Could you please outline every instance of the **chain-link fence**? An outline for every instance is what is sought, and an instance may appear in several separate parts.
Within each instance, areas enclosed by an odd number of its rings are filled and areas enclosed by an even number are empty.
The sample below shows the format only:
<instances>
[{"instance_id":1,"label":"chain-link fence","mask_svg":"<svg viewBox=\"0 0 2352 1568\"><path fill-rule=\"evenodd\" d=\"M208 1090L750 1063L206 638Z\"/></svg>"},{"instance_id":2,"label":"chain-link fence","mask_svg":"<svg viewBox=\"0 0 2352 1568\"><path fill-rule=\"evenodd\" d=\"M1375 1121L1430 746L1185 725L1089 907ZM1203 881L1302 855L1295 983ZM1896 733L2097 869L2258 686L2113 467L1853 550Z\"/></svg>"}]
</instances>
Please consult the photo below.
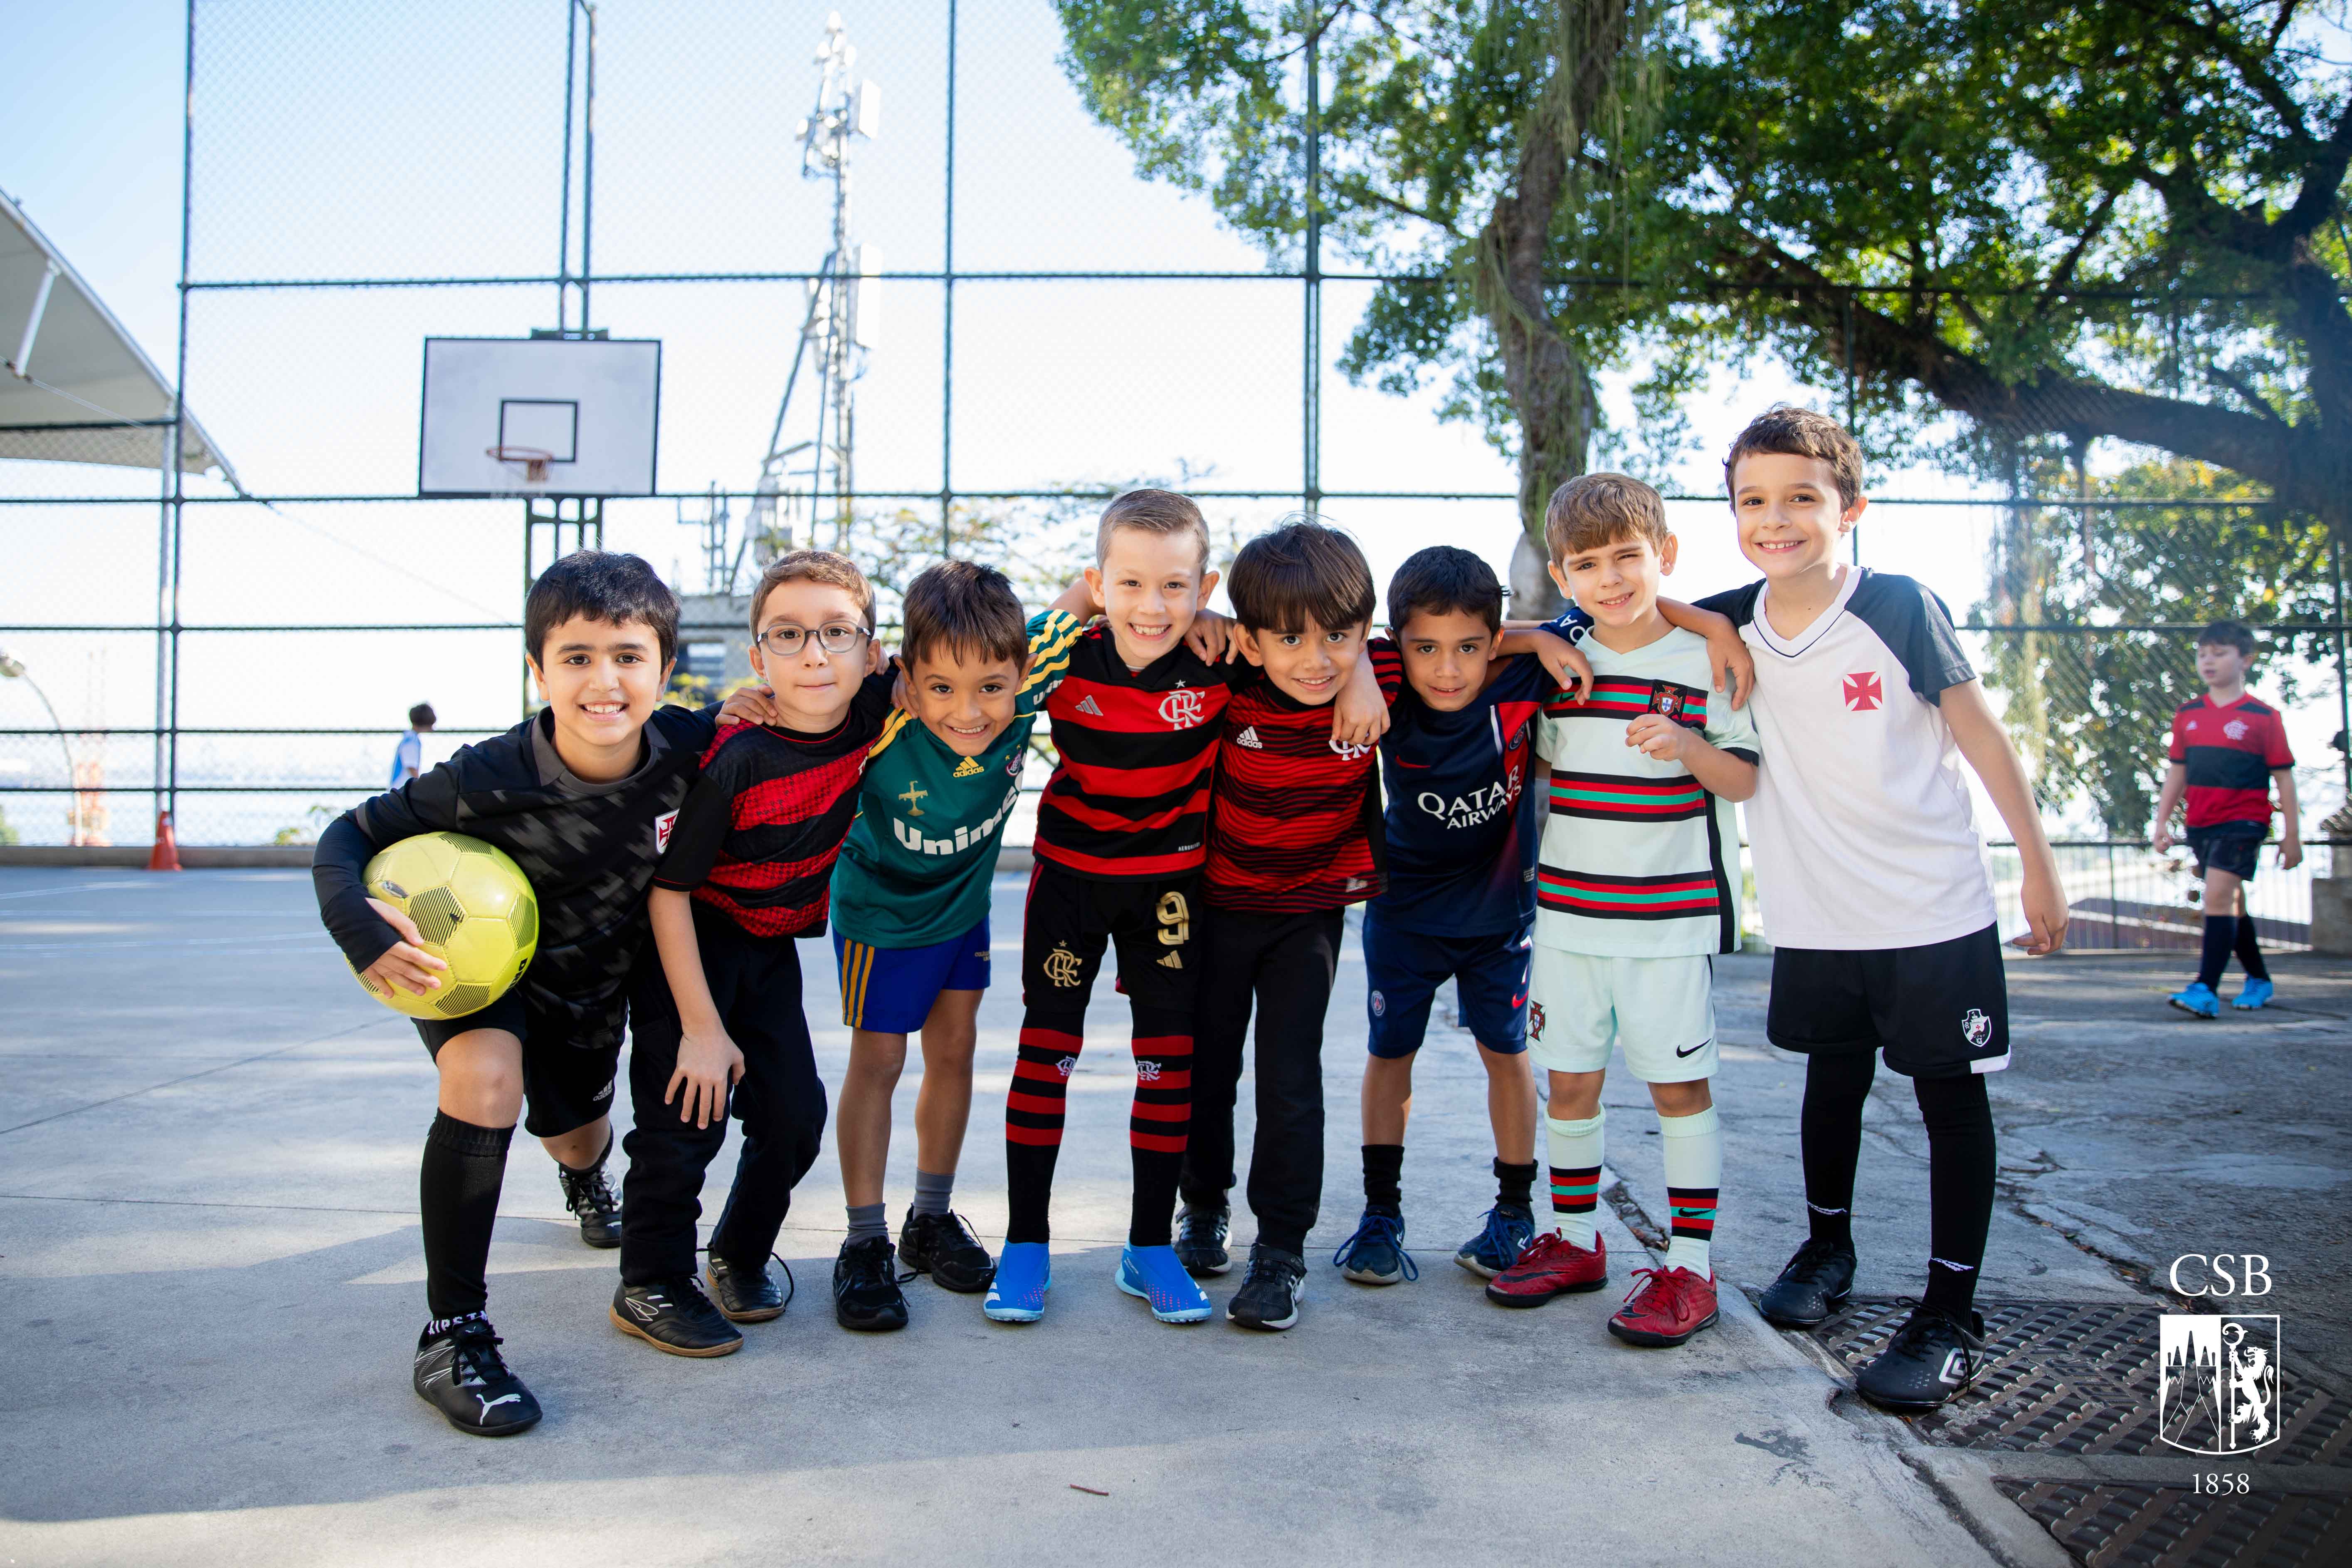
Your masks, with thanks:
<instances>
[{"instance_id":1,"label":"chain-link fence","mask_svg":"<svg viewBox=\"0 0 2352 1568\"><path fill-rule=\"evenodd\" d=\"M0 643L25 677L0 682L0 840L143 843L160 809L191 843L295 842L385 781L405 710L426 699L444 718L426 757L509 724L530 702L515 645L528 574L560 543L585 537L647 554L708 614L688 643L724 647L744 554L741 525L831 237L833 187L803 175L800 132L831 2L402 0L388 7L322 12L282 0L192 0L179 378L186 406L236 468L236 481L103 467L110 445L173 432L93 428L91 464L0 463L12 570L0 574ZM1231 541L1299 506L1321 509L1363 537L1380 577L1420 543L1465 542L1505 565L1517 533L1516 495L1494 452L1419 401L1324 374L1382 277L1330 270L1312 246L1279 263L1213 225L1090 121L1063 71L1058 18L1046 0L898 0L842 14L889 111L856 155L850 221L887 330L857 379L856 457L842 535L887 585L948 551L998 561L1037 587L1081 560L1097 497L1139 479L1183 483ZM2153 494L2145 467L2118 481L2023 471L2013 500L1878 496L1855 557L1923 577L1948 598L2019 728L2053 810L2094 860L2146 832L2170 707L2194 692L2194 627L2226 613L2257 624L2273 652L2260 688L2290 710L2315 817L2344 798L2328 737L2343 724L2343 581L2339 543L2221 477L2177 472ZM563 529L527 526L516 501L417 499L418 357L426 336L520 337L551 327L663 341L659 495L565 507ZM1675 498L1690 592L1739 569L1718 499ZM719 507L735 531L716 547L704 521Z\"/></svg>"}]
</instances>

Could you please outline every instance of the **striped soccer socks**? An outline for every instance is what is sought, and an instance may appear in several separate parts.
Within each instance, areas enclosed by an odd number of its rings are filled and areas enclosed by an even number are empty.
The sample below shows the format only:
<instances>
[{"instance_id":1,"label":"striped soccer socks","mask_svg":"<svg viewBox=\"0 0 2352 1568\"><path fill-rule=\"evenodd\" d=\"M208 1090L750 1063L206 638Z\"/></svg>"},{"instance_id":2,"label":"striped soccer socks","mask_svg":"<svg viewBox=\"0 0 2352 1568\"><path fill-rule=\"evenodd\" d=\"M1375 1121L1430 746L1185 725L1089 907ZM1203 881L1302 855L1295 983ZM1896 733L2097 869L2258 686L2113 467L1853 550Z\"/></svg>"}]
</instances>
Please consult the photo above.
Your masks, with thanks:
<instances>
[{"instance_id":1,"label":"striped soccer socks","mask_svg":"<svg viewBox=\"0 0 2352 1568\"><path fill-rule=\"evenodd\" d=\"M1565 1121L1546 1117L1546 1126L1552 1206L1557 1232L1573 1245L1590 1251L1597 1239L1597 1208L1606 1118L1605 1108L1588 1119Z\"/></svg>"},{"instance_id":2,"label":"striped soccer socks","mask_svg":"<svg viewBox=\"0 0 2352 1568\"><path fill-rule=\"evenodd\" d=\"M1703 1279L1710 1277L1709 1251L1716 1216L1722 1164L1722 1142L1717 1111L1712 1106L1689 1117L1658 1117L1670 1218L1670 1241L1664 1267L1685 1268Z\"/></svg>"},{"instance_id":3,"label":"striped soccer socks","mask_svg":"<svg viewBox=\"0 0 2352 1568\"><path fill-rule=\"evenodd\" d=\"M1191 1114L1193 1042L1190 1014L1136 1006L1131 1047L1138 1079L1130 1107L1129 1137L1133 1180L1129 1245L1134 1247L1170 1247Z\"/></svg>"},{"instance_id":4,"label":"striped soccer socks","mask_svg":"<svg viewBox=\"0 0 2352 1568\"><path fill-rule=\"evenodd\" d=\"M1064 1129L1066 1092L1069 1078L1076 1068L1083 1041L1083 1016L1045 1016L1033 1012L1024 1018L1007 1104L1005 1131L1007 1161L1008 1243L1044 1243L1049 1239L1049 1215L1054 1175Z\"/></svg>"}]
</instances>

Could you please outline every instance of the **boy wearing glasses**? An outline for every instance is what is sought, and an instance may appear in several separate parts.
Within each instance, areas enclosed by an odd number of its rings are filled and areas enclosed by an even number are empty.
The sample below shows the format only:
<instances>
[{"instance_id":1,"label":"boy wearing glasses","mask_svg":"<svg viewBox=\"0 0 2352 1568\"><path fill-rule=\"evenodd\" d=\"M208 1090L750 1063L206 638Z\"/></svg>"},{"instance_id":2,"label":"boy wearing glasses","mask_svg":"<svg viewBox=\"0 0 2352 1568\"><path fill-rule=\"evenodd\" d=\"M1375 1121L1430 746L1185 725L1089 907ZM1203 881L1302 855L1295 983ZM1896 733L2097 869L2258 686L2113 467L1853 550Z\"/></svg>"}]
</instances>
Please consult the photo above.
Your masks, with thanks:
<instances>
[{"instance_id":1,"label":"boy wearing glasses","mask_svg":"<svg viewBox=\"0 0 2352 1568\"><path fill-rule=\"evenodd\" d=\"M742 1343L733 1322L764 1321L782 1315L786 1299L766 1267L795 1185L817 1155L827 1109L803 1015L795 938L824 932L833 865L855 816L866 759L892 707L892 683L874 648L874 591L853 563L831 552L797 551L769 564L753 596L753 668L772 688L774 722L722 727L668 832L648 904L660 963L641 965L631 990L633 1130L625 1141L620 1284L609 1313L615 1326L673 1355L727 1355ZM707 1296L693 1269L703 1172L722 1144L730 1104L745 1128L736 1178L710 1239Z\"/></svg>"}]
</instances>

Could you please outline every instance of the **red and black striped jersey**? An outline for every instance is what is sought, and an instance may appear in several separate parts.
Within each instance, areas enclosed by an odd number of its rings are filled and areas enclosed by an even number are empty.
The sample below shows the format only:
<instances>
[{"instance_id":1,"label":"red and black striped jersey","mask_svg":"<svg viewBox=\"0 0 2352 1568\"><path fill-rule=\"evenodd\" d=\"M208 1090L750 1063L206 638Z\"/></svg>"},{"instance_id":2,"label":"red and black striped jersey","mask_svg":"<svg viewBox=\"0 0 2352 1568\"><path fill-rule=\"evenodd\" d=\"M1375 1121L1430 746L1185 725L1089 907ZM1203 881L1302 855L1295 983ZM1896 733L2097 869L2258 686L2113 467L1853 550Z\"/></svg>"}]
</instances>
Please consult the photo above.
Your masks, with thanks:
<instances>
[{"instance_id":1,"label":"red and black striped jersey","mask_svg":"<svg viewBox=\"0 0 2352 1568\"><path fill-rule=\"evenodd\" d=\"M2168 750L2169 760L2186 764L2186 826L2196 828L2235 820L2268 825L2272 813L2271 773L2294 765L2279 712L2248 694L2227 705L2216 705L2205 695L2179 707L2174 718Z\"/></svg>"},{"instance_id":2,"label":"red and black striped jersey","mask_svg":"<svg viewBox=\"0 0 2352 1568\"><path fill-rule=\"evenodd\" d=\"M1097 624L1069 643L1068 667L1042 700L1059 759L1039 803L1034 853L1079 876L1101 879L1165 878L1196 870L1206 859L1206 825L1220 719L1226 706L1232 665L1210 665L1181 646L1139 671L1128 668L1108 627ZM1054 631L1053 618L1075 619L1053 610L1030 621L1031 640Z\"/></svg>"},{"instance_id":3,"label":"red and black striped jersey","mask_svg":"<svg viewBox=\"0 0 2352 1568\"><path fill-rule=\"evenodd\" d=\"M831 876L843 841L856 816L860 783L869 751L892 707L893 673L887 669L866 678L839 726L821 736L748 723L724 726L702 759L701 775L681 806L653 881L656 887L686 892L722 911L750 934L764 938L821 935L827 922Z\"/></svg>"},{"instance_id":4,"label":"red and black striped jersey","mask_svg":"<svg viewBox=\"0 0 2352 1568\"><path fill-rule=\"evenodd\" d=\"M1382 890L1384 860L1376 746L1344 746L1333 740L1333 704L1303 705L1262 677L1236 685L1224 713L1204 889L1209 903L1222 907L1278 913L1328 910L1374 898ZM1402 685L1402 661L1392 644L1376 640L1367 647L1382 695L1392 704Z\"/></svg>"}]
</instances>

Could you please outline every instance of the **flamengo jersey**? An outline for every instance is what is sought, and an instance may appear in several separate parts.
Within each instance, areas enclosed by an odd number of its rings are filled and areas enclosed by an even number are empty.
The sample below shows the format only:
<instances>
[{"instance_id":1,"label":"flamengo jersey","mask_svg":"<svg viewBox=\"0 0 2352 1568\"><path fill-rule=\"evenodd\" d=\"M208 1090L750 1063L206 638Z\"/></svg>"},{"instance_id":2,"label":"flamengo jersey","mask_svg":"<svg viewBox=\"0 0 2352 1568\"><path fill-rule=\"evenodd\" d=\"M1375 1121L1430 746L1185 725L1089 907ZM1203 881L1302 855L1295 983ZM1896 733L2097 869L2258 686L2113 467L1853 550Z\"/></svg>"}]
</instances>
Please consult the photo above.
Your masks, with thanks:
<instances>
[{"instance_id":1,"label":"flamengo jersey","mask_svg":"<svg viewBox=\"0 0 2352 1568\"><path fill-rule=\"evenodd\" d=\"M603 1049L619 1045L626 982L646 936L645 897L665 842L695 779L698 758L715 734L715 708L698 711L664 704L647 716L640 766L621 780L582 781L564 765L553 742L553 714L545 710L504 734L463 747L446 762L344 814L321 835L312 870L324 921L355 970L365 969L397 940L366 902L363 867L371 854L402 839L435 830L460 833L490 843L512 858L534 890L541 920L537 952L518 984L532 1014L559 1022L570 1045Z\"/></svg>"},{"instance_id":2,"label":"flamengo jersey","mask_svg":"<svg viewBox=\"0 0 2352 1568\"><path fill-rule=\"evenodd\" d=\"M1342 746L1332 736L1333 704L1302 705L1258 672L1254 681L1237 678L1224 714L1203 893L1213 906L1265 912L1304 912L1336 909L1377 896L1382 880L1375 746ZM1393 704L1401 683L1402 663L1392 644L1374 642L1368 650L1382 695Z\"/></svg>"},{"instance_id":3,"label":"flamengo jersey","mask_svg":"<svg viewBox=\"0 0 2352 1568\"><path fill-rule=\"evenodd\" d=\"M1556 686L1545 666L1531 655L1502 660L1476 699L1461 710L1442 712L1426 706L1408 685L1392 704L1391 727L1381 740L1388 886L1373 905L1385 926L1424 934L1471 936L1516 933L1535 919L1536 792L1526 787L1534 721Z\"/></svg>"},{"instance_id":4,"label":"flamengo jersey","mask_svg":"<svg viewBox=\"0 0 2352 1568\"><path fill-rule=\"evenodd\" d=\"M892 706L893 669L867 676L838 726L820 736L750 723L724 727L702 760L702 773L681 810L653 881L664 889L684 892L724 913L747 933L760 938L816 936L825 930L834 863L856 815L857 789L870 747Z\"/></svg>"},{"instance_id":5,"label":"flamengo jersey","mask_svg":"<svg viewBox=\"0 0 2352 1568\"><path fill-rule=\"evenodd\" d=\"M2173 717L2168 758L2186 766L2186 826L2196 828L2226 822L2249 822L2268 826L2272 813L2270 773L2294 765L2279 713L2248 694L2227 705L2216 705L2205 695L2181 706Z\"/></svg>"},{"instance_id":6,"label":"flamengo jersey","mask_svg":"<svg viewBox=\"0 0 2352 1568\"><path fill-rule=\"evenodd\" d=\"M1637 649L1619 653L1589 636L1580 645L1595 671L1594 694L1581 705L1561 691L1545 703L1537 735L1537 750L1550 764L1548 807L1536 881L1538 944L1594 956L1641 957L1692 956L1738 951L1739 942L1738 831L1732 805L1705 790L1679 762L1660 762L1625 742L1627 726L1645 713L1658 713L1696 731L1720 751L1754 762L1759 740L1748 713L1731 710L1727 697L1711 691L1712 670L1703 637L1674 628L1664 637Z\"/></svg>"},{"instance_id":7,"label":"flamengo jersey","mask_svg":"<svg viewBox=\"0 0 2352 1568\"><path fill-rule=\"evenodd\" d=\"M1097 879L1167 879L1197 870L1205 861L1207 816L1219 724L1226 704L1230 667L1209 665L1181 646L1139 671L1128 669L1106 625L1080 631L1070 644L1068 670L1042 693L1059 761L1039 802L1034 854L1076 875ZM1077 625L1066 612L1050 611L1028 623L1033 642L1057 635L1056 620Z\"/></svg>"},{"instance_id":8,"label":"flamengo jersey","mask_svg":"<svg viewBox=\"0 0 2352 1568\"><path fill-rule=\"evenodd\" d=\"M1020 800L1022 776L1034 722L1033 703L1066 670L1069 647L1079 634L1075 620L1063 616L1050 636L1031 641L1029 667L1014 702L1016 717L982 754L958 754L929 727L905 712L893 712L867 757L857 816L842 848L832 882L833 925L845 938L882 949L919 948L959 937L985 919L1004 825Z\"/></svg>"},{"instance_id":9,"label":"flamengo jersey","mask_svg":"<svg viewBox=\"0 0 2352 1568\"><path fill-rule=\"evenodd\" d=\"M1955 742L1938 705L1942 690L1976 679L1941 601L1912 578L1847 567L1836 599L1801 632L1783 637L1768 622L1768 585L1761 582L1701 602L1734 621L1755 657L1758 681L1749 707L1765 749L1758 794L1746 805L1764 934L1777 947L1857 951L1920 946L1964 936L1995 924L1996 910Z\"/></svg>"}]
</instances>

